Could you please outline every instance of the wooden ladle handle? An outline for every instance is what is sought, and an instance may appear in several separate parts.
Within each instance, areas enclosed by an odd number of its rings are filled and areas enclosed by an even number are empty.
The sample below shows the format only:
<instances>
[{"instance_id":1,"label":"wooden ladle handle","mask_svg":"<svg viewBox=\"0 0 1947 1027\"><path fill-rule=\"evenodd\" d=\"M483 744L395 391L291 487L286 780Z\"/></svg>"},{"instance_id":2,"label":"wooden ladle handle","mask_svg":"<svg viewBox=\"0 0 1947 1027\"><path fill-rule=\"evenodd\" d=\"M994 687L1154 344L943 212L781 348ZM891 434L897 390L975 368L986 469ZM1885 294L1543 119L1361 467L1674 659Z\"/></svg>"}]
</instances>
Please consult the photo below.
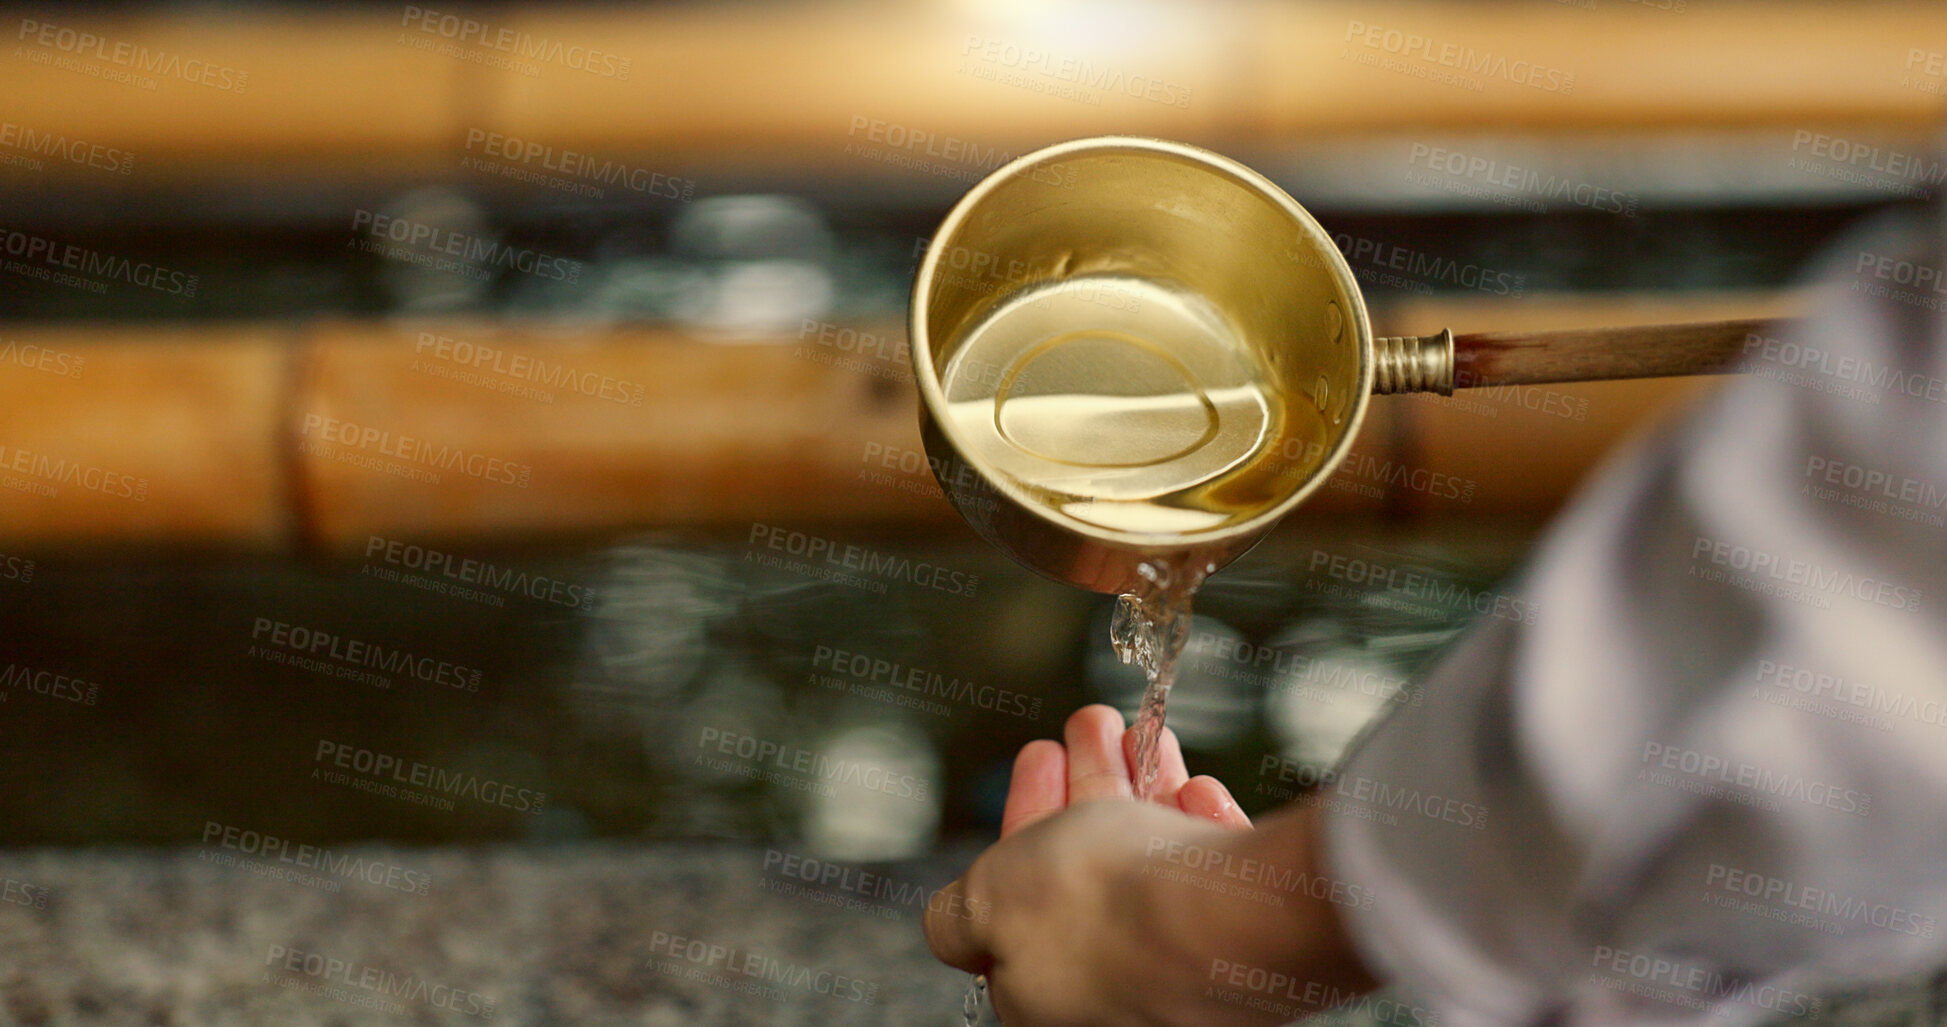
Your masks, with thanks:
<instances>
[{"instance_id":1,"label":"wooden ladle handle","mask_svg":"<svg viewBox=\"0 0 1947 1027\"><path fill-rule=\"evenodd\" d=\"M1499 385L1642 378L1735 372L1749 342L1776 333L1786 324L1757 318L1706 322L1543 331L1470 333L1454 336L1454 386L1461 388Z\"/></svg>"},{"instance_id":2,"label":"wooden ladle handle","mask_svg":"<svg viewBox=\"0 0 1947 1027\"><path fill-rule=\"evenodd\" d=\"M1740 319L1708 322L1539 331L1489 332L1375 339L1375 393L1434 392L1449 395L1454 388L1728 373L1740 370L1740 357L1753 342L1789 328L1789 320Z\"/></svg>"}]
</instances>

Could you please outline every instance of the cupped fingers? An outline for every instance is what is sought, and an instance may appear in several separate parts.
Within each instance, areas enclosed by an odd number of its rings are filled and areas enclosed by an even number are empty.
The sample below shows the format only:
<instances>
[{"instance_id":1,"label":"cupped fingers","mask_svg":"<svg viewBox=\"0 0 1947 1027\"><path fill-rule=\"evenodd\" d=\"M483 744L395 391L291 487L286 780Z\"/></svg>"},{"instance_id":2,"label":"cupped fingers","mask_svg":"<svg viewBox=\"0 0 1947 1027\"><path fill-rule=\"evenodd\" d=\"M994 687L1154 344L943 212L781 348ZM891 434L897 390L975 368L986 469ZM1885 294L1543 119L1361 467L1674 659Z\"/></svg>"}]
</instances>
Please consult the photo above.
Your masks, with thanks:
<instances>
[{"instance_id":1,"label":"cupped fingers","mask_svg":"<svg viewBox=\"0 0 1947 1027\"><path fill-rule=\"evenodd\" d=\"M1065 808L1068 801L1068 755L1061 743L1044 739L1031 742L1024 746L1015 760L1001 824L1000 837L1005 838L1014 832Z\"/></svg>"},{"instance_id":2,"label":"cupped fingers","mask_svg":"<svg viewBox=\"0 0 1947 1027\"><path fill-rule=\"evenodd\" d=\"M1120 712L1106 705L1092 704L1077 711L1065 722L1064 735L1067 744L1068 800L1070 804L1101 798L1127 798L1132 796L1130 771L1121 742L1125 722Z\"/></svg>"},{"instance_id":3,"label":"cupped fingers","mask_svg":"<svg viewBox=\"0 0 1947 1027\"><path fill-rule=\"evenodd\" d=\"M1186 782L1177 794L1176 801L1179 809L1189 815L1213 821L1223 826L1235 829L1249 829L1252 825L1227 788L1217 779L1204 774Z\"/></svg>"},{"instance_id":4,"label":"cupped fingers","mask_svg":"<svg viewBox=\"0 0 1947 1027\"><path fill-rule=\"evenodd\" d=\"M1163 727L1159 743L1158 766L1156 781L1149 794L1151 801L1165 805L1175 805L1178 792L1188 780L1187 767L1178 739L1171 729ZM1131 727L1123 734L1122 747L1132 783L1140 772L1137 750L1139 728Z\"/></svg>"}]
</instances>

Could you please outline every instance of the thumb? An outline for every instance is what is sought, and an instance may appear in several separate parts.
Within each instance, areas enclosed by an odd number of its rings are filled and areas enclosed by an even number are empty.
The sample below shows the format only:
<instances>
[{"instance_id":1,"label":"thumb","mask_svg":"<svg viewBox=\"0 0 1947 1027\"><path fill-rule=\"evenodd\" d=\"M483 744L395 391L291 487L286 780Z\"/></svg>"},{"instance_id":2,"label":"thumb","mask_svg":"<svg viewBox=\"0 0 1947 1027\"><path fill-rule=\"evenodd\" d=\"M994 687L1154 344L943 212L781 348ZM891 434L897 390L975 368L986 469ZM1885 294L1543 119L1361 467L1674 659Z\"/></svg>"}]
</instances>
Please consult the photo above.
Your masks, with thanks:
<instances>
[{"instance_id":1,"label":"thumb","mask_svg":"<svg viewBox=\"0 0 1947 1027\"><path fill-rule=\"evenodd\" d=\"M929 902L923 923L926 940L934 956L948 965L970 973L986 973L992 968L993 961L986 936L985 919L977 914L986 907L966 898L963 878L955 880L935 894Z\"/></svg>"}]
</instances>

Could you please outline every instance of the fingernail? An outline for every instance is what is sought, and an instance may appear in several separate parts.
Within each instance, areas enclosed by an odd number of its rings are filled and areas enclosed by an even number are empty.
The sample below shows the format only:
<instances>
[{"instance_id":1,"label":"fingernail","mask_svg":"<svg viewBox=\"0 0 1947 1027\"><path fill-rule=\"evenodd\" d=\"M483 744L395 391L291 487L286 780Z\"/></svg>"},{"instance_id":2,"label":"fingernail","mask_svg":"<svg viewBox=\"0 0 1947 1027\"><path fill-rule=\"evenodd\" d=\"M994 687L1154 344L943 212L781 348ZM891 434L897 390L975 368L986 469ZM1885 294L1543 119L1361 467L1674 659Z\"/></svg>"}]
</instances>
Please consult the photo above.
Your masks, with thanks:
<instances>
[{"instance_id":1,"label":"fingernail","mask_svg":"<svg viewBox=\"0 0 1947 1027\"><path fill-rule=\"evenodd\" d=\"M1207 781L1211 784L1184 790L1185 805L1189 807L1185 811L1195 816L1221 821L1234 804L1225 790L1212 779L1200 777L1190 783Z\"/></svg>"}]
</instances>

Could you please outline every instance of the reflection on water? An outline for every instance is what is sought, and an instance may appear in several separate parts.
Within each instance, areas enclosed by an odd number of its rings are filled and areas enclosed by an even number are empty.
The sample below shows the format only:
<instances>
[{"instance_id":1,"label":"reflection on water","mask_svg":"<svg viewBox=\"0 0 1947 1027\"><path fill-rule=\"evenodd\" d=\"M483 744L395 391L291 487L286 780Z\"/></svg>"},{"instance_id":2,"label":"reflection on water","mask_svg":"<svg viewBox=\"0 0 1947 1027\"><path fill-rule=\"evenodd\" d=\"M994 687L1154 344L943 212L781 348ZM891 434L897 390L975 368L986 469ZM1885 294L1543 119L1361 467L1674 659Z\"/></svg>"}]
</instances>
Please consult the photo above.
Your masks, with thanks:
<instances>
[{"instance_id":1,"label":"reflection on water","mask_svg":"<svg viewBox=\"0 0 1947 1027\"><path fill-rule=\"evenodd\" d=\"M935 566L981 580L971 596L881 575L884 591L760 562L738 542L672 535L569 558L477 553L505 566L591 586L598 600L583 611L511 594L501 607L373 579L358 563L235 562L126 565L48 562L29 587L0 590L0 673L46 670L99 685L93 706L0 687L10 760L0 761L0 844L119 842L193 844L212 821L314 844L379 839L411 843L597 837L795 840L806 854L861 861L907 856L957 834L992 831L1012 754L1029 739L1057 736L1069 711L1106 700L1133 714L1142 675L1108 653L1109 599L1041 580L961 531L951 541L871 538L892 566ZM1527 540L1526 529L1449 525L1439 532L1295 524L1204 585L1171 704L1194 771L1226 777L1252 812L1275 801L1250 789L1265 756L1328 764L1367 719L1417 695L1408 680L1470 617ZM413 652L478 671L475 690L401 674L382 687L338 674L328 649L309 660L280 657L263 622ZM375 789L428 790L333 762L341 754L441 780L490 782L546 799L522 810L469 793L387 797Z\"/></svg>"}]
</instances>

